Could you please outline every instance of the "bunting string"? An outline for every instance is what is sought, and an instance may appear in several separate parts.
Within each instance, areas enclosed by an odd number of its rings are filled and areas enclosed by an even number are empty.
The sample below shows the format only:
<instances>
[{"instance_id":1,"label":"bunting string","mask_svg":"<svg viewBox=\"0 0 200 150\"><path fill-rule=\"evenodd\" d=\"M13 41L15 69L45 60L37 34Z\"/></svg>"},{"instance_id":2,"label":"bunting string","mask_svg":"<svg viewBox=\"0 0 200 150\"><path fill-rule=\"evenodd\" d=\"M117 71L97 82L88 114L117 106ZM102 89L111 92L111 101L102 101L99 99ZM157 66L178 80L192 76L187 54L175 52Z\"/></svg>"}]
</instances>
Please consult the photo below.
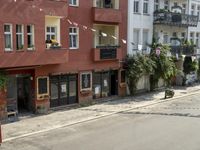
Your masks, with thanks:
<instances>
[{"instance_id":1,"label":"bunting string","mask_svg":"<svg viewBox=\"0 0 200 150\"><path fill-rule=\"evenodd\" d=\"M72 25L76 27L79 27L85 31L89 30L95 33L96 31L97 33L97 30L93 28L89 27L85 25L83 25L79 23L72 21L68 18L68 17L64 16L61 18L65 20L66 18L68 23L68 24ZM110 37L114 39L115 40L119 40L115 35L111 35L107 33L103 32L101 32L101 36L106 37ZM32 4L31 7L35 9L36 8L40 11L42 12L44 10L40 7L36 5L38 4ZM49 1L61 2L65 2L67 1L59 0L50 0ZM123 44L127 44L127 43L126 39L121 39L121 40ZM25 0L27 1L34 2L34 0ZM15 2L20 1L18 0L12 0Z\"/></svg>"}]
</instances>

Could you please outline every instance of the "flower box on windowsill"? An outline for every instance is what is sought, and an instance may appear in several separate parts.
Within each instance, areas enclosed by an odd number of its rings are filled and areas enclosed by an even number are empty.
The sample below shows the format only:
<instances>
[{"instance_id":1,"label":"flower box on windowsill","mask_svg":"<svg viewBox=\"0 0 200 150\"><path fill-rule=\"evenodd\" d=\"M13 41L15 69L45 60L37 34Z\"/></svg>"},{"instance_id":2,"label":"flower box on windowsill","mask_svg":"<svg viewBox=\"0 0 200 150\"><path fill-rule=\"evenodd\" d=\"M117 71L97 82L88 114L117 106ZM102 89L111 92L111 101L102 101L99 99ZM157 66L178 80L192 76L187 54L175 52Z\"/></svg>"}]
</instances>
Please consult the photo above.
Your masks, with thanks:
<instances>
[{"instance_id":1,"label":"flower box on windowsill","mask_svg":"<svg viewBox=\"0 0 200 150\"><path fill-rule=\"evenodd\" d=\"M53 45L55 46L50 46L50 49L61 49L61 46L57 46Z\"/></svg>"}]
</instances>

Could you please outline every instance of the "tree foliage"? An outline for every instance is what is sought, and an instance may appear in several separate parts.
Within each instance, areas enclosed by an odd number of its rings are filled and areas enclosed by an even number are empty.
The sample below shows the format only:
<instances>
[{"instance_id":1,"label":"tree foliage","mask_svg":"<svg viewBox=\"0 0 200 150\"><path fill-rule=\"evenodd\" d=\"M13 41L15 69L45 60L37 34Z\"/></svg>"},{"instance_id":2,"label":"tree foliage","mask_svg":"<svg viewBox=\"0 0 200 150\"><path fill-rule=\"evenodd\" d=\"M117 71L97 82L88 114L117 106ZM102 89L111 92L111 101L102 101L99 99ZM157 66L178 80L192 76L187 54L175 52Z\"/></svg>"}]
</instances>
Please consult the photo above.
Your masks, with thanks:
<instances>
[{"instance_id":1,"label":"tree foliage","mask_svg":"<svg viewBox=\"0 0 200 150\"><path fill-rule=\"evenodd\" d=\"M143 75L153 73L155 67L155 63L151 60L149 56L138 54L136 55L130 56L130 55L126 58L127 74L126 74L128 79L128 83L131 95L134 95L137 89L137 84L139 80Z\"/></svg>"},{"instance_id":2,"label":"tree foliage","mask_svg":"<svg viewBox=\"0 0 200 150\"><path fill-rule=\"evenodd\" d=\"M156 84L160 78L162 78L167 86L170 86L171 79L176 75L177 71L175 63L172 57L167 56L170 50L170 47L167 45L158 45L156 46L155 46L151 53L150 58L156 63L156 67L154 69L154 76L153 78L155 83L153 84ZM159 47L161 49L159 57L156 53L156 48Z\"/></svg>"},{"instance_id":3,"label":"tree foliage","mask_svg":"<svg viewBox=\"0 0 200 150\"><path fill-rule=\"evenodd\" d=\"M5 71L0 71L0 90L2 90L5 86L7 83L8 79L7 75Z\"/></svg>"},{"instance_id":4,"label":"tree foliage","mask_svg":"<svg viewBox=\"0 0 200 150\"><path fill-rule=\"evenodd\" d=\"M150 83L152 88L154 89L160 78L162 78L167 86L169 86L172 78L173 77L175 76L177 71L175 63L172 57L168 57L167 55L170 50L170 47L166 45L156 45L155 43L153 44L152 45L152 50L150 55L146 55L138 54L131 56L127 56L126 61L127 76L128 80L128 84L131 96L132 95L134 95L137 89L137 85L140 78L144 75L148 75L152 74ZM157 55L156 52L156 48L159 47L161 51L160 50L160 55Z\"/></svg>"}]
</instances>

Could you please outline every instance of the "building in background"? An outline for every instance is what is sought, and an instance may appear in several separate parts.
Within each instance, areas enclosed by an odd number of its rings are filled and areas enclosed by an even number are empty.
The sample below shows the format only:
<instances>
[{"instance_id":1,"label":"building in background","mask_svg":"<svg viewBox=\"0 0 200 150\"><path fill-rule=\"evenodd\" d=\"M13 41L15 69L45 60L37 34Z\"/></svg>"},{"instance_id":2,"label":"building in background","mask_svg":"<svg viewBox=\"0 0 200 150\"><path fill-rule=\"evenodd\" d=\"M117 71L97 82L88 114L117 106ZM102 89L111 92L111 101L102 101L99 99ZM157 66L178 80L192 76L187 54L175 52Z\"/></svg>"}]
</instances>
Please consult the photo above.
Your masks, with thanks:
<instances>
[{"instance_id":1,"label":"building in background","mask_svg":"<svg viewBox=\"0 0 200 150\"><path fill-rule=\"evenodd\" d=\"M5 117L13 112L32 112L45 113L51 108L73 104L82 103L92 100L117 95L125 95L126 92L124 72L122 68L122 61L126 54L126 44L123 43L122 39L126 39L127 29L127 2L123 0L86 0L68 0L57 1L45 0L42 1L36 0L31 1L27 0L22 0L12 1L2 0L0 3L0 38L0 69L6 72L9 78L6 88L6 97L0 100L5 102L1 116Z\"/></svg>"},{"instance_id":2,"label":"building in background","mask_svg":"<svg viewBox=\"0 0 200 150\"><path fill-rule=\"evenodd\" d=\"M189 57L194 56L198 56L199 52L200 45L199 41L200 33L200 25L199 21L200 11L200 0L128 0L128 39L127 44L128 50L128 54L133 54L137 53L150 54L150 45L153 39L158 43L164 44L168 44L171 48L171 54L178 58L182 56L188 56ZM144 77L139 81L138 88L148 90L149 88L149 83L148 77ZM183 63L184 62L180 63L179 69L183 70Z\"/></svg>"}]
</instances>

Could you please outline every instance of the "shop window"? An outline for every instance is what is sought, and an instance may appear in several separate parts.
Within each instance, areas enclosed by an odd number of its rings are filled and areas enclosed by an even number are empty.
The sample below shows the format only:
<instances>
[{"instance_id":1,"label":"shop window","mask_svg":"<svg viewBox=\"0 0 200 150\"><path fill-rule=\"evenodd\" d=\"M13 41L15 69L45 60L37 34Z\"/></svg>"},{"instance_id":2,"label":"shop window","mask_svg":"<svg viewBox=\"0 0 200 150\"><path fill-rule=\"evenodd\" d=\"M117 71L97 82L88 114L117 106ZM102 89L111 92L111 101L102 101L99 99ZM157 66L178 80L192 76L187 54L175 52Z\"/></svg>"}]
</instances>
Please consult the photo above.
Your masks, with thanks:
<instances>
[{"instance_id":1,"label":"shop window","mask_svg":"<svg viewBox=\"0 0 200 150\"><path fill-rule=\"evenodd\" d=\"M81 90L91 90L92 86L91 88L92 82L91 84L92 80L92 73L90 72L86 72L88 73L81 73Z\"/></svg>"},{"instance_id":2,"label":"shop window","mask_svg":"<svg viewBox=\"0 0 200 150\"><path fill-rule=\"evenodd\" d=\"M38 77L37 80L37 86L38 84L37 90L37 94L39 99L45 98L44 97L49 95L49 78L47 77Z\"/></svg>"}]
</instances>

